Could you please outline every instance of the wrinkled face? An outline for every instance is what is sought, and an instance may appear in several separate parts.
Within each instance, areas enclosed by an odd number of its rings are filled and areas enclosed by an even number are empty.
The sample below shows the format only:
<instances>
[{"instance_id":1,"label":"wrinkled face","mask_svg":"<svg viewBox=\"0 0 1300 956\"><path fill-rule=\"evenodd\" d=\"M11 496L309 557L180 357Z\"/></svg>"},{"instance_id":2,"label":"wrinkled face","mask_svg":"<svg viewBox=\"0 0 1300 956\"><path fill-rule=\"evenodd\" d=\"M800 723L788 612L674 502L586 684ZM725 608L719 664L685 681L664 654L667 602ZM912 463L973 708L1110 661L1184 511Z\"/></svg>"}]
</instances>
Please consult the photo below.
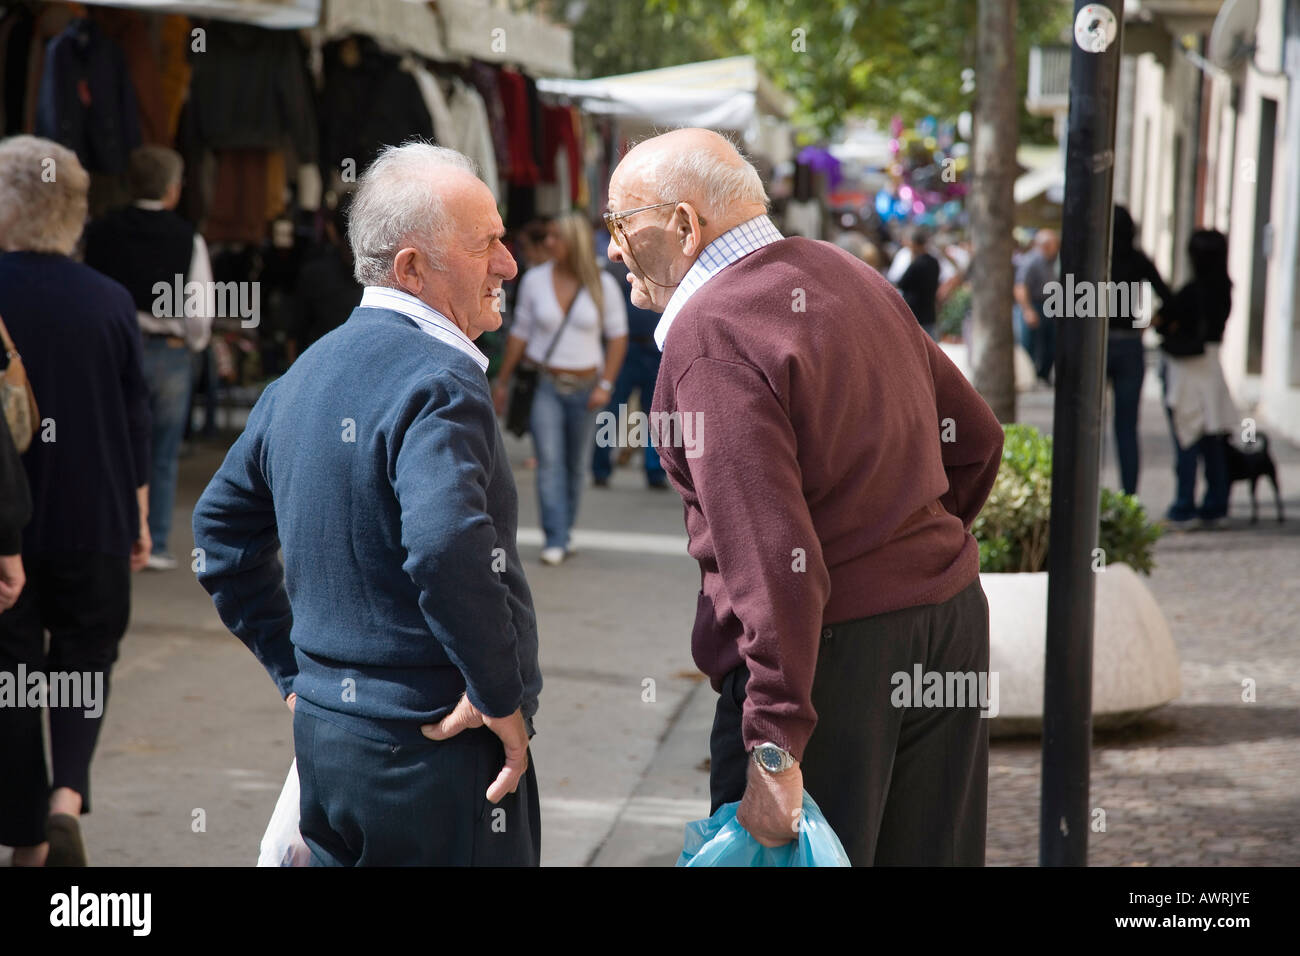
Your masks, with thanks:
<instances>
[{"instance_id":1,"label":"wrinkled face","mask_svg":"<svg viewBox=\"0 0 1300 956\"><path fill-rule=\"evenodd\" d=\"M417 296L447 316L473 339L485 331L497 330L501 325L502 283L517 275L517 265L502 241L505 232L492 195L485 185L476 182L474 186L447 197L446 202L452 222L438 249L443 263L443 269L430 269L425 262L422 270L423 288Z\"/></svg>"},{"instance_id":2,"label":"wrinkled face","mask_svg":"<svg viewBox=\"0 0 1300 956\"><path fill-rule=\"evenodd\" d=\"M610 227L611 238L607 251L609 260L625 263L629 270L628 280L632 288L632 303L637 307L662 312L694 260L683 254L677 229L683 217L678 207L663 206L616 220ZM615 213L665 201L636 180L636 170L620 166L611 178L608 210Z\"/></svg>"}]
</instances>

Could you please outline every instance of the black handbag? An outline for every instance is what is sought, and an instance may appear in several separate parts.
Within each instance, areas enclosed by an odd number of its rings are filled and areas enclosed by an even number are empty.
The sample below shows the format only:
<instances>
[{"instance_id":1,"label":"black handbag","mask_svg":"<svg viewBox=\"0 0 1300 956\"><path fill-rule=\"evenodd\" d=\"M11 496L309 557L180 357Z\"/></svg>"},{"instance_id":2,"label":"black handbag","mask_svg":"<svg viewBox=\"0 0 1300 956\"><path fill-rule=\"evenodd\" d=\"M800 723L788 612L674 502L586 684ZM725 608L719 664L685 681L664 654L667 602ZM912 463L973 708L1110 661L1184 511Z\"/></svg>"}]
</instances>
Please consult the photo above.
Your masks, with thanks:
<instances>
[{"instance_id":1,"label":"black handbag","mask_svg":"<svg viewBox=\"0 0 1300 956\"><path fill-rule=\"evenodd\" d=\"M578 292L571 301L558 330L547 350L540 365L534 364L525 360L521 361L514 374L506 414L505 429L520 439L529 432L531 412L540 375L541 367L547 363L568 323L575 303L582 290L579 288Z\"/></svg>"}]
</instances>

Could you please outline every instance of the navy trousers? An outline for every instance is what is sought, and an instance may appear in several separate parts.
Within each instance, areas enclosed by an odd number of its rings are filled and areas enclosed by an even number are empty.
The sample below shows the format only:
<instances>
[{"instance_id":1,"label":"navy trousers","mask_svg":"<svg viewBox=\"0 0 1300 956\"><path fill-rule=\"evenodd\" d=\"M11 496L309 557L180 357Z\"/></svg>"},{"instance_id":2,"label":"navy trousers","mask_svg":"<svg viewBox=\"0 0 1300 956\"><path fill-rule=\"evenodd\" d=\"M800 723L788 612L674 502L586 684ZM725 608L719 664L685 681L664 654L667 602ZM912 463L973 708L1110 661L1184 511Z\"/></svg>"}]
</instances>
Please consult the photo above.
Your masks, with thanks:
<instances>
[{"instance_id":1,"label":"navy trousers","mask_svg":"<svg viewBox=\"0 0 1300 956\"><path fill-rule=\"evenodd\" d=\"M294 717L294 739L300 782L300 831L312 854L312 866L538 866L540 861L540 814L536 776L530 751L529 766L516 791L495 805L488 803L485 792L504 764L504 750L498 738L487 727L467 730L444 742L420 737L398 745L363 737L297 708Z\"/></svg>"}]
</instances>

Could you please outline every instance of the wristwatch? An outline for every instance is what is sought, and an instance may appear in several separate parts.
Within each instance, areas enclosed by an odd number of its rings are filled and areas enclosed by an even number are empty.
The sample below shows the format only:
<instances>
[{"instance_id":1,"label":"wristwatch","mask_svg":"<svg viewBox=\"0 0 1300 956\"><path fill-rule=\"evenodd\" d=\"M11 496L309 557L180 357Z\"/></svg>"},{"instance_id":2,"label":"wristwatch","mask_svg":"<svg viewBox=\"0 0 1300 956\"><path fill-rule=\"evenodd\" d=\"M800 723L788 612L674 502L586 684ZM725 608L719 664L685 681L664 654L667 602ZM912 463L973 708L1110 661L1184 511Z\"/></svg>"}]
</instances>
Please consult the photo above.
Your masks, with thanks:
<instances>
[{"instance_id":1,"label":"wristwatch","mask_svg":"<svg viewBox=\"0 0 1300 956\"><path fill-rule=\"evenodd\" d=\"M765 742L756 746L752 752L753 761L763 770L770 773L780 773L793 767L797 762L790 753L771 742Z\"/></svg>"},{"instance_id":2,"label":"wristwatch","mask_svg":"<svg viewBox=\"0 0 1300 956\"><path fill-rule=\"evenodd\" d=\"M601 379L598 383L598 388L607 391L612 392L613 388L613 384L606 379Z\"/></svg>"}]
</instances>

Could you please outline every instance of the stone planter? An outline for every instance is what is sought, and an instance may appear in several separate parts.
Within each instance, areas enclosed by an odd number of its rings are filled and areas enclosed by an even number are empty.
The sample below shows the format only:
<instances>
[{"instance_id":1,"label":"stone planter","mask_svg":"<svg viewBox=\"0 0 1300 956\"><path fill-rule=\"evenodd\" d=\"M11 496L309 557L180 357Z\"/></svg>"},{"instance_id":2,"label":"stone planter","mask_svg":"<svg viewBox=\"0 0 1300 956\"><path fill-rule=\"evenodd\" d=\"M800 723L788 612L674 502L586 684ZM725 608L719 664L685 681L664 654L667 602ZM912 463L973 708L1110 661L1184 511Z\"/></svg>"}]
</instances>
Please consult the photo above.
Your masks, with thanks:
<instances>
[{"instance_id":1,"label":"stone planter","mask_svg":"<svg viewBox=\"0 0 1300 956\"><path fill-rule=\"evenodd\" d=\"M1126 564L1117 563L1096 574L1092 699L1094 728L1114 729L1178 697L1181 691L1179 657L1165 617L1142 578ZM981 574L981 582L990 606L990 671L998 673L998 716L990 719L991 736L1041 733L1046 637L1047 572Z\"/></svg>"}]
</instances>

